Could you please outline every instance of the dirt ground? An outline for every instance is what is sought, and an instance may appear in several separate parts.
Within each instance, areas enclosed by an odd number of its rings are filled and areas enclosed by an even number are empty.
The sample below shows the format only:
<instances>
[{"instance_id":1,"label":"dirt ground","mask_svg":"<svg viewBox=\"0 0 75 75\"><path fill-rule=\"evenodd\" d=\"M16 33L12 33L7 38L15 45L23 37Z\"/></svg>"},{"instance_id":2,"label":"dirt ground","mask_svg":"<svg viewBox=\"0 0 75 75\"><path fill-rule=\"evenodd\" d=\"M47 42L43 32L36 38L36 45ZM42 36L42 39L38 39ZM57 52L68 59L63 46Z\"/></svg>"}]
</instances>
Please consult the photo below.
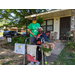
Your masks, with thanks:
<instances>
[{"instance_id":1,"label":"dirt ground","mask_svg":"<svg viewBox=\"0 0 75 75\"><path fill-rule=\"evenodd\" d=\"M10 49L8 49L2 48L0 45L0 65L23 65L23 59L24 55L13 53L15 52ZM6 38L5 40L0 40L0 44L3 44L7 42Z\"/></svg>"}]
</instances>

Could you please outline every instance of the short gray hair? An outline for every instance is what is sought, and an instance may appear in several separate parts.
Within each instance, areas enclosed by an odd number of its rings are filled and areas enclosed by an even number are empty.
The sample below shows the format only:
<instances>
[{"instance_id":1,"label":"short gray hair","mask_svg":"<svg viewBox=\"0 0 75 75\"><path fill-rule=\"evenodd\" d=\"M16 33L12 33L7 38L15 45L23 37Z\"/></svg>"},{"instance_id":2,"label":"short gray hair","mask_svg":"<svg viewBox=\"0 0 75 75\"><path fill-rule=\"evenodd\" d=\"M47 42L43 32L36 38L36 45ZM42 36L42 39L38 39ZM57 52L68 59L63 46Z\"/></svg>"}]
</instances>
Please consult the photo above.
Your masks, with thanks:
<instances>
[{"instance_id":1,"label":"short gray hair","mask_svg":"<svg viewBox=\"0 0 75 75\"><path fill-rule=\"evenodd\" d=\"M41 27L37 28L43 30L43 28Z\"/></svg>"}]
</instances>

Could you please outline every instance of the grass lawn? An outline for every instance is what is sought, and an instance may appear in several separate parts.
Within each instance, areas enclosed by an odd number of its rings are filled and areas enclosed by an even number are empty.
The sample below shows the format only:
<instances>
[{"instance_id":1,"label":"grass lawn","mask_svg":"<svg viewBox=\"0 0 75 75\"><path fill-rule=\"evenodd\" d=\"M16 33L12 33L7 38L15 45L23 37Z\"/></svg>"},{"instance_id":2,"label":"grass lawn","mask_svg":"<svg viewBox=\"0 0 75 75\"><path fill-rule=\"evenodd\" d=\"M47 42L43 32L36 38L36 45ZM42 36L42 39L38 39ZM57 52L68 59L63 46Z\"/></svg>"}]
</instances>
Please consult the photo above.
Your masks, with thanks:
<instances>
[{"instance_id":1,"label":"grass lawn","mask_svg":"<svg viewBox=\"0 0 75 75\"><path fill-rule=\"evenodd\" d=\"M3 35L2 31L1 33L0 31L0 35Z\"/></svg>"},{"instance_id":2,"label":"grass lawn","mask_svg":"<svg viewBox=\"0 0 75 75\"><path fill-rule=\"evenodd\" d=\"M65 47L60 54L52 64L53 65L75 65L75 52L70 51L72 52L70 52L67 48L68 47Z\"/></svg>"}]
</instances>

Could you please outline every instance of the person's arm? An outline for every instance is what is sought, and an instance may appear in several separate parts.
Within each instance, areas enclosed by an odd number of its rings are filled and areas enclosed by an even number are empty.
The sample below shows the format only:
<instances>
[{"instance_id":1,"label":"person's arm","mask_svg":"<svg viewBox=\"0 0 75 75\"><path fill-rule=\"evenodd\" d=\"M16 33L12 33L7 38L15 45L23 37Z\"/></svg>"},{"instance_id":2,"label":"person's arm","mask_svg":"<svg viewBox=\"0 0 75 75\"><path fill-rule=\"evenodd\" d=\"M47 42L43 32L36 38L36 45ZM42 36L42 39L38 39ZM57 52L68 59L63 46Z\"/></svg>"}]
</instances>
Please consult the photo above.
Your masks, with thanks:
<instances>
[{"instance_id":1,"label":"person's arm","mask_svg":"<svg viewBox=\"0 0 75 75\"><path fill-rule=\"evenodd\" d=\"M28 26L28 32L34 36L36 39L36 36L31 32L32 26L31 22Z\"/></svg>"},{"instance_id":2,"label":"person's arm","mask_svg":"<svg viewBox=\"0 0 75 75\"><path fill-rule=\"evenodd\" d=\"M29 28L28 31L28 32L34 36L36 39L36 35L33 34Z\"/></svg>"},{"instance_id":3,"label":"person's arm","mask_svg":"<svg viewBox=\"0 0 75 75\"><path fill-rule=\"evenodd\" d=\"M43 33L44 38L46 42L50 42L49 41L47 37L46 34Z\"/></svg>"}]
</instances>

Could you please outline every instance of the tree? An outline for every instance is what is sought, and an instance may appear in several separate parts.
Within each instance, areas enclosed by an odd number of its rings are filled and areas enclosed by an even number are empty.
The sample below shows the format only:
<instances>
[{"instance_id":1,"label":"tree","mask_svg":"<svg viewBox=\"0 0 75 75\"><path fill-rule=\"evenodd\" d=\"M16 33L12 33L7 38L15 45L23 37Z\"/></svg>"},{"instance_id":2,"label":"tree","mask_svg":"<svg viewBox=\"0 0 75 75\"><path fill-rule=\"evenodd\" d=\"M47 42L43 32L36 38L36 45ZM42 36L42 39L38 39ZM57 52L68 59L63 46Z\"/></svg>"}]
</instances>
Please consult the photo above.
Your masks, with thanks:
<instances>
[{"instance_id":1,"label":"tree","mask_svg":"<svg viewBox=\"0 0 75 75\"><path fill-rule=\"evenodd\" d=\"M38 18L37 21L40 25L44 23L43 17L42 16Z\"/></svg>"},{"instance_id":2,"label":"tree","mask_svg":"<svg viewBox=\"0 0 75 75\"><path fill-rule=\"evenodd\" d=\"M10 27L13 25L18 27L19 28L24 27L26 23L26 21L25 16L39 13L44 12L47 10L45 9L0 9L0 21L3 21L3 19L7 20L8 18ZM28 20L28 24L30 21L31 20Z\"/></svg>"}]
</instances>

